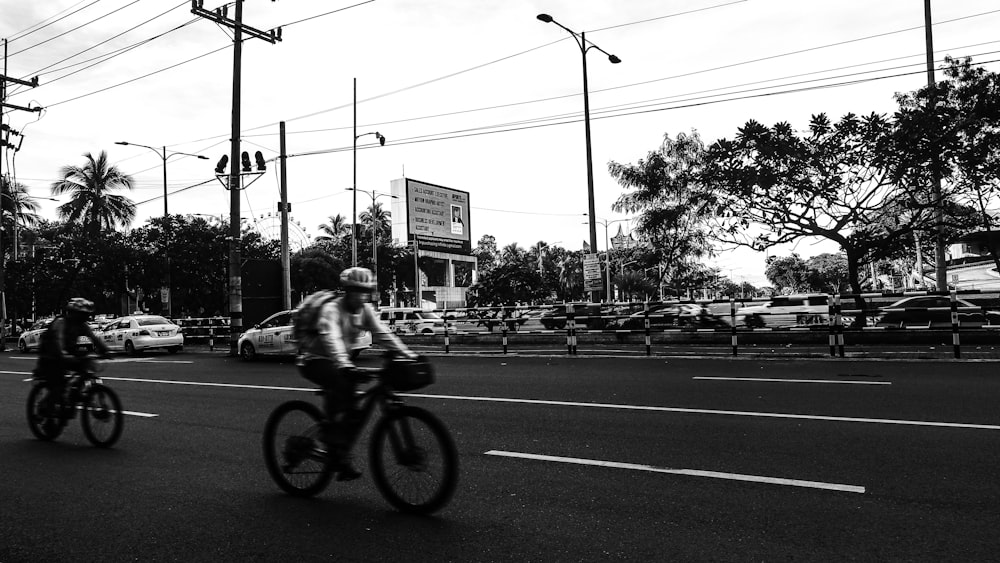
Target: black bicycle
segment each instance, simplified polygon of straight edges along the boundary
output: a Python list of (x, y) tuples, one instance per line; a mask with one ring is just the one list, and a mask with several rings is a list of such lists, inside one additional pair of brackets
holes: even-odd
[[(377, 488), (390, 504), (403, 512), (427, 514), (442, 508), (451, 498), (458, 481), (458, 460), (456, 448), (448, 430), (438, 418), (425, 409), (406, 405), (397, 393), (421, 388), (433, 382), (433, 370), (423, 357), (415, 361), (390, 358), (382, 368), (359, 368), (359, 375), (374, 383), (359, 393), (355, 404), (357, 416), (352, 429), (352, 443), (361, 433), (377, 407), (380, 412), (369, 441), (369, 465)], [(337, 470), (337, 460), (327, 452), (320, 438), (325, 416), (322, 409), (310, 402), (295, 400), (280, 404), (270, 415), (264, 428), (263, 447), (267, 470), (280, 488), (292, 495), (305, 497), (315, 495), (327, 486)]]
[(47, 381), (35, 380), (27, 398), (27, 417), (30, 430), (38, 439), (52, 441), (60, 436), (70, 420), (80, 411), (83, 431), (88, 440), (95, 446), (105, 448), (110, 447), (120, 438), (123, 428), (123, 413), (119, 397), (111, 388), (106, 386), (97, 375), (101, 365), (93, 361), (88, 363), (88, 368), (68, 375), (63, 396), (50, 400), (50, 395), (54, 392)]

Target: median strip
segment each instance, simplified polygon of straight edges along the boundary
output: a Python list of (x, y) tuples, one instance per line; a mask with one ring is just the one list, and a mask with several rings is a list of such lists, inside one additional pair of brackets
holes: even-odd
[(860, 486), (803, 480), (710, 471), (691, 469), (680, 469), (657, 467), (648, 465), (546, 455), (490, 450), (485, 455), (592, 466), (670, 474), (767, 484), (862, 494), (866, 492), (865, 487)]

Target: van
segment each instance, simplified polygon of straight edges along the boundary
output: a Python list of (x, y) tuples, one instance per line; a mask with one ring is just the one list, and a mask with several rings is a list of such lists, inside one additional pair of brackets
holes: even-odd
[[(401, 334), (419, 334), (426, 335), (441, 334), (445, 332), (446, 321), (439, 313), (414, 307), (387, 307), (379, 310), (378, 315), (381, 322), (389, 327), (393, 332)], [(453, 324), (448, 323), (449, 329), (453, 329)]]

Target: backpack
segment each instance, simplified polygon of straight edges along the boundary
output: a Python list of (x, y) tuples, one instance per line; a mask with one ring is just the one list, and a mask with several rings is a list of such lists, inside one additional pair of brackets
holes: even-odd
[(300, 348), (306, 339), (313, 338), (318, 334), (318, 322), (321, 310), (324, 305), (336, 298), (336, 295), (331, 291), (325, 290), (321, 290), (312, 294), (305, 298), (293, 314), (293, 336), (299, 343)]

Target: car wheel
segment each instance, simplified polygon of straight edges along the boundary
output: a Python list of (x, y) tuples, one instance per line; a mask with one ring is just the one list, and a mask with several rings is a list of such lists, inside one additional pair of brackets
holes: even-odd
[(28, 351), (28, 347), (24, 339), (19, 339), (17, 347), (19, 352), (24, 353)]
[(131, 340), (125, 342), (124, 346), (124, 350), (126, 354), (131, 355), (136, 355), (136, 350)]
[(240, 348), (240, 356), (242, 360), (249, 361), (254, 361), (257, 356), (256, 350), (252, 343), (248, 342), (244, 342), (244, 343)]
[(434, 333), (435, 332), (431, 329), (423, 329), (421, 332), (421, 334), (426, 335), (433, 335)]
[(350, 359), (353, 361), (357, 360), (360, 355), (361, 355), (362, 349), (352, 349), (350, 353)]

